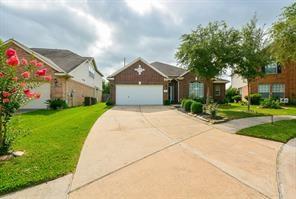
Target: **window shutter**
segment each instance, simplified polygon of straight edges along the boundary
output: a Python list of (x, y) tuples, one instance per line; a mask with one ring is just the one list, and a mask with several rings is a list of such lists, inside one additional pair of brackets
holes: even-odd
[(277, 65), (277, 73), (281, 73), (281, 66), (279, 62)]

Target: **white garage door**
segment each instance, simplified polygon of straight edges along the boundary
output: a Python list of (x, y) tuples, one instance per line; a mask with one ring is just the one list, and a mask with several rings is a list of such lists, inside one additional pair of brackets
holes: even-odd
[(27, 104), (24, 106), (20, 108), (22, 109), (46, 109), (47, 107), (46, 103), (45, 105), (46, 100), (50, 99), (50, 85), (49, 83), (45, 83), (43, 84), (37, 88), (33, 89), (32, 92), (37, 92), (41, 94), (40, 98), (31, 101)]
[(119, 105), (162, 105), (163, 103), (163, 86), (161, 85), (116, 85), (116, 104)]

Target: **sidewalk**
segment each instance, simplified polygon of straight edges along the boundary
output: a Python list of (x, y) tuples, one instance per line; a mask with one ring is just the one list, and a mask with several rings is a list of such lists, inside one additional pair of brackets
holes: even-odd
[[(212, 125), (216, 128), (227, 132), (234, 133), (242, 129), (266, 123), (270, 123), (271, 121), (271, 116), (265, 116), (261, 117), (254, 117), (238, 119), (229, 121), (224, 123)], [(296, 119), (296, 116), (283, 115), (281, 116), (274, 116), (274, 122), (276, 121), (285, 120)]]
[(278, 155), (278, 166), (277, 170), (278, 174), (278, 185), (280, 194), (280, 198), (289, 199), (295, 198), (296, 194), (296, 138), (294, 138), (284, 145)]

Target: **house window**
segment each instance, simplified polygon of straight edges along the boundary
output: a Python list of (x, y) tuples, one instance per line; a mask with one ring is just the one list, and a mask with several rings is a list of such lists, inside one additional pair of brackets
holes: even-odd
[(95, 71), (92, 65), (89, 65), (89, 76), (93, 78), (94, 78), (95, 74)]
[(199, 82), (193, 82), (189, 84), (189, 97), (194, 98), (203, 98), (204, 96), (204, 84)]
[(272, 64), (265, 66), (264, 69), (265, 74), (277, 74), (281, 72), (281, 67), (280, 65), (276, 63), (272, 63)]
[(270, 95), (270, 84), (259, 84), (258, 88), (258, 92), (261, 96), (263, 98), (268, 98)]
[(283, 98), (285, 95), (285, 84), (273, 84), (272, 87), (272, 97), (279, 98)]
[(221, 89), (220, 85), (215, 85), (214, 88), (215, 96), (220, 96), (221, 94)]

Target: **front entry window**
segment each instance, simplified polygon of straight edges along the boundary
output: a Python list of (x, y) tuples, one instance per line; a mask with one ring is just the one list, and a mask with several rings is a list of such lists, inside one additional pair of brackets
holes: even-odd
[(189, 84), (189, 97), (194, 98), (203, 98), (204, 96), (204, 84), (199, 82), (193, 82)]

